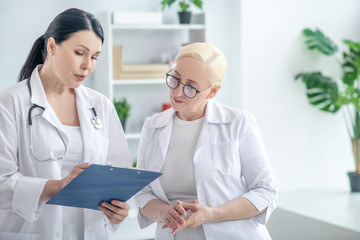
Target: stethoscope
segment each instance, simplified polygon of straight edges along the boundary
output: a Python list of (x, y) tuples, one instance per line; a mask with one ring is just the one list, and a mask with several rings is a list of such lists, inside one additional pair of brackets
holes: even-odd
[[(58, 129), (54, 126), (54, 127), (64, 146), (64, 152), (55, 152), (51, 151), (50, 156), (49, 158), (43, 159), (38, 158), (34, 152), (33, 148), (33, 144), (32, 123), (34, 118), (37, 117), (41, 116), (41, 114), (38, 114), (34, 116), (32, 116), (32, 111), (37, 108), (43, 110), (41, 111), (45, 111), (45, 108), (36, 104), (33, 104), (30, 108), (28, 112), (28, 122), (29, 126), (30, 142), (30, 148), (32, 155), (34, 159), (40, 162), (52, 161), (61, 160), (65, 158), (67, 156), (68, 152), (68, 147), (64, 139)], [(94, 107), (90, 109), (93, 113), (94, 116), (91, 118), (91, 122), (95, 129), (102, 129), (103, 127), (102, 121), (99, 118)], [(32, 91), (30, 83), (30, 78), (28, 78), (27, 81), (27, 86), (30, 94), (30, 98), (32, 95)]]

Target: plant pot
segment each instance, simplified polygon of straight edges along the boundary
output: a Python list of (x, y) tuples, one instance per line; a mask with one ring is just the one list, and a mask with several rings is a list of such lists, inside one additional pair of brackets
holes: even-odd
[(123, 126), (123, 130), (125, 133), (127, 119), (124, 119), (119, 121), (121, 121), (122, 128)]
[(357, 155), (356, 148), (356, 142), (353, 138), (352, 141), (352, 147), (353, 153), (355, 164), (355, 174), (356, 174), (360, 175), (360, 161), (357, 160), (360, 159), (360, 141), (357, 141), (358, 150), (359, 150)]
[(180, 24), (189, 24), (191, 19), (191, 12), (187, 11), (180, 11), (182, 12), (178, 12), (179, 20)]
[(348, 172), (348, 174), (350, 185), (351, 192), (360, 192), (360, 174), (356, 174), (353, 172)]

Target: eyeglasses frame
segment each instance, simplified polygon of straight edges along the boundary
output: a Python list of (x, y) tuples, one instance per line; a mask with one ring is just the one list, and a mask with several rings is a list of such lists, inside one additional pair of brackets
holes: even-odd
[[(205, 90), (206, 90), (212, 86), (210, 86), (204, 89), (199, 91), (199, 90), (192, 86), (184, 83), (182, 81), (181, 83), (181, 78), (176, 77), (173, 75), (169, 73), (174, 70), (174, 68), (172, 69), (167, 73), (166, 74), (166, 83), (169, 88), (174, 89), (178, 88), (180, 84), (184, 85), (183, 90), (184, 94), (186, 97), (191, 99), (197, 96), (197, 94)], [(185, 87), (189, 87), (195, 90), (196, 93), (195, 94), (193, 97), (190, 97), (185, 94)], [(167, 79), (170, 76), (177, 80), (177, 86), (175, 87), (174, 88), (169, 86)]]

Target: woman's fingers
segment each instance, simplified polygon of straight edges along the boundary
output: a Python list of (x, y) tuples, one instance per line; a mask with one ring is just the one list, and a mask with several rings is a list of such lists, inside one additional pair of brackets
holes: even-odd
[(126, 202), (122, 202), (117, 200), (112, 200), (111, 203), (106, 202), (102, 202), (99, 208), (106, 216), (109, 220), (111, 222), (115, 224), (119, 224), (120, 223), (128, 216), (129, 206)]
[(181, 217), (186, 215), (186, 210), (179, 204), (177, 203), (170, 206), (163, 218), (163, 220), (165, 223), (164, 227), (162, 228), (166, 228), (168, 227), (172, 229), (178, 228), (179, 227), (185, 223), (185, 221), (183, 217)]
[(84, 163), (74, 166), (76, 167), (84, 170), (85, 169), (91, 165), (91, 163), (87, 162), (85, 163)]
[(74, 166), (69, 175), (65, 177), (65, 178), (60, 181), (62, 181), (61, 188), (61, 189), (63, 188), (70, 182), (75, 178), (83, 171), (92, 164), (89, 163), (87, 162), (85, 163), (84, 163)]
[(170, 214), (168, 214), (168, 216), (166, 218), (166, 224), (172, 229), (177, 228), (179, 225), (178, 221)]
[(186, 211), (184, 207), (182, 206), (180, 200), (178, 203), (174, 205), (174, 209), (182, 216), (185, 216), (186, 215)]

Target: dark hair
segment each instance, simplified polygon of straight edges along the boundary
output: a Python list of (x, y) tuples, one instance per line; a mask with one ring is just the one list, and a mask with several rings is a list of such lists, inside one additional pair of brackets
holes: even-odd
[(47, 54), (46, 44), (49, 38), (52, 37), (56, 40), (56, 44), (60, 44), (68, 39), (75, 33), (79, 31), (86, 30), (93, 31), (101, 40), (103, 44), (104, 40), (104, 35), (102, 27), (99, 21), (95, 18), (93, 14), (84, 11), (76, 8), (71, 8), (63, 12), (56, 16), (49, 26), (45, 33), (36, 40), (21, 70), (19, 76), (19, 82), (30, 77), (31, 73), (38, 64), (43, 64)]

